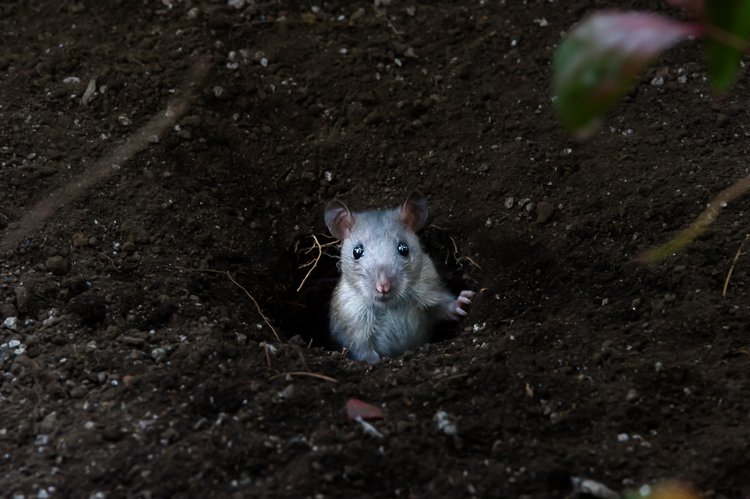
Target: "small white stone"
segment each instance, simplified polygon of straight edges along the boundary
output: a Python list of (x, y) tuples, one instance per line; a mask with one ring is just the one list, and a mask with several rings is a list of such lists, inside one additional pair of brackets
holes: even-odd
[[(15, 331), (17, 328), (17, 317), (7, 317), (3, 322), (3, 326), (8, 329)], [(11, 340), (8, 345), (12, 347), (10, 348), (15, 348), (19, 344), (21, 343), (17, 340)], [(9, 344), (12, 343), (14, 342), (18, 342), (15, 346)]]
[(653, 78), (651, 82), (651, 85), (656, 86), (660, 86), (664, 85), (664, 79), (662, 76), (658, 76), (654, 78)]
[(442, 432), (448, 435), (457, 435), (457, 429), (456, 425), (452, 422), (447, 412), (441, 410), (436, 413), (433, 419), (434, 419), (437, 425), (437, 429)]

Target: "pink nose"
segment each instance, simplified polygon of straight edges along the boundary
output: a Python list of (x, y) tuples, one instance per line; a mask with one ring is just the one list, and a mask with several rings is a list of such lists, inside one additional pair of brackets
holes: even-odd
[(391, 281), (385, 278), (382, 278), (377, 281), (376, 286), (377, 291), (382, 294), (385, 294), (389, 292), (391, 288)]

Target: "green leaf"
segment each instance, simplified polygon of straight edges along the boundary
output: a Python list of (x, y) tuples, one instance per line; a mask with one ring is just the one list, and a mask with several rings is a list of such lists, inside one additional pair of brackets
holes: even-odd
[(734, 81), (740, 66), (740, 61), (746, 50), (747, 41), (750, 34), (750, 0), (713, 0), (705, 2), (705, 20), (709, 25), (707, 29), (706, 55), (708, 63), (709, 72), (713, 86), (719, 92), (725, 91)]
[(556, 51), (553, 63), (554, 74), (553, 83), (555, 98), (555, 106), (564, 125), (571, 130), (581, 132), (593, 126), (601, 115), (613, 106), (634, 83), (639, 73), (655, 56), (683, 39), (702, 34), (702, 25), (682, 23), (661, 15), (645, 12), (630, 12), (602, 11), (594, 14), (583, 21), (568, 34)]

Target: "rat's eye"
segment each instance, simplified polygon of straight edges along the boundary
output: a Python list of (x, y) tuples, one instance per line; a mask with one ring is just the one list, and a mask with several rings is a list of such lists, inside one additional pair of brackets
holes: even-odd
[(404, 242), (399, 242), (398, 247), (398, 252), (401, 256), (406, 257), (409, 255), (409, 249), (408, 245)]
[(357, 260), (363, 256), (364, 252), (364, 248), (362, 243), (359, 243), (354, 247), (353, 252), (353, 256), (355, 260)]

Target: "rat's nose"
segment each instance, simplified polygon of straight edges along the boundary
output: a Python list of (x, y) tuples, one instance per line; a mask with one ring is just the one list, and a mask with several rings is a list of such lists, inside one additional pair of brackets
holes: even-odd
[(391, 283), (388, 278), (383, 276), (384, 277), (379, 277), (376, 283), (376, 288), (378, 292), (382, 294), (386, 294), (390, 291), (391, 287)]
[(376, 273), (376, 277), (375, 281), (377, 291), (382, 295), (388, 294), (392, 287), (392, 282), (391, 277), (386, 269), (379, 268)]

